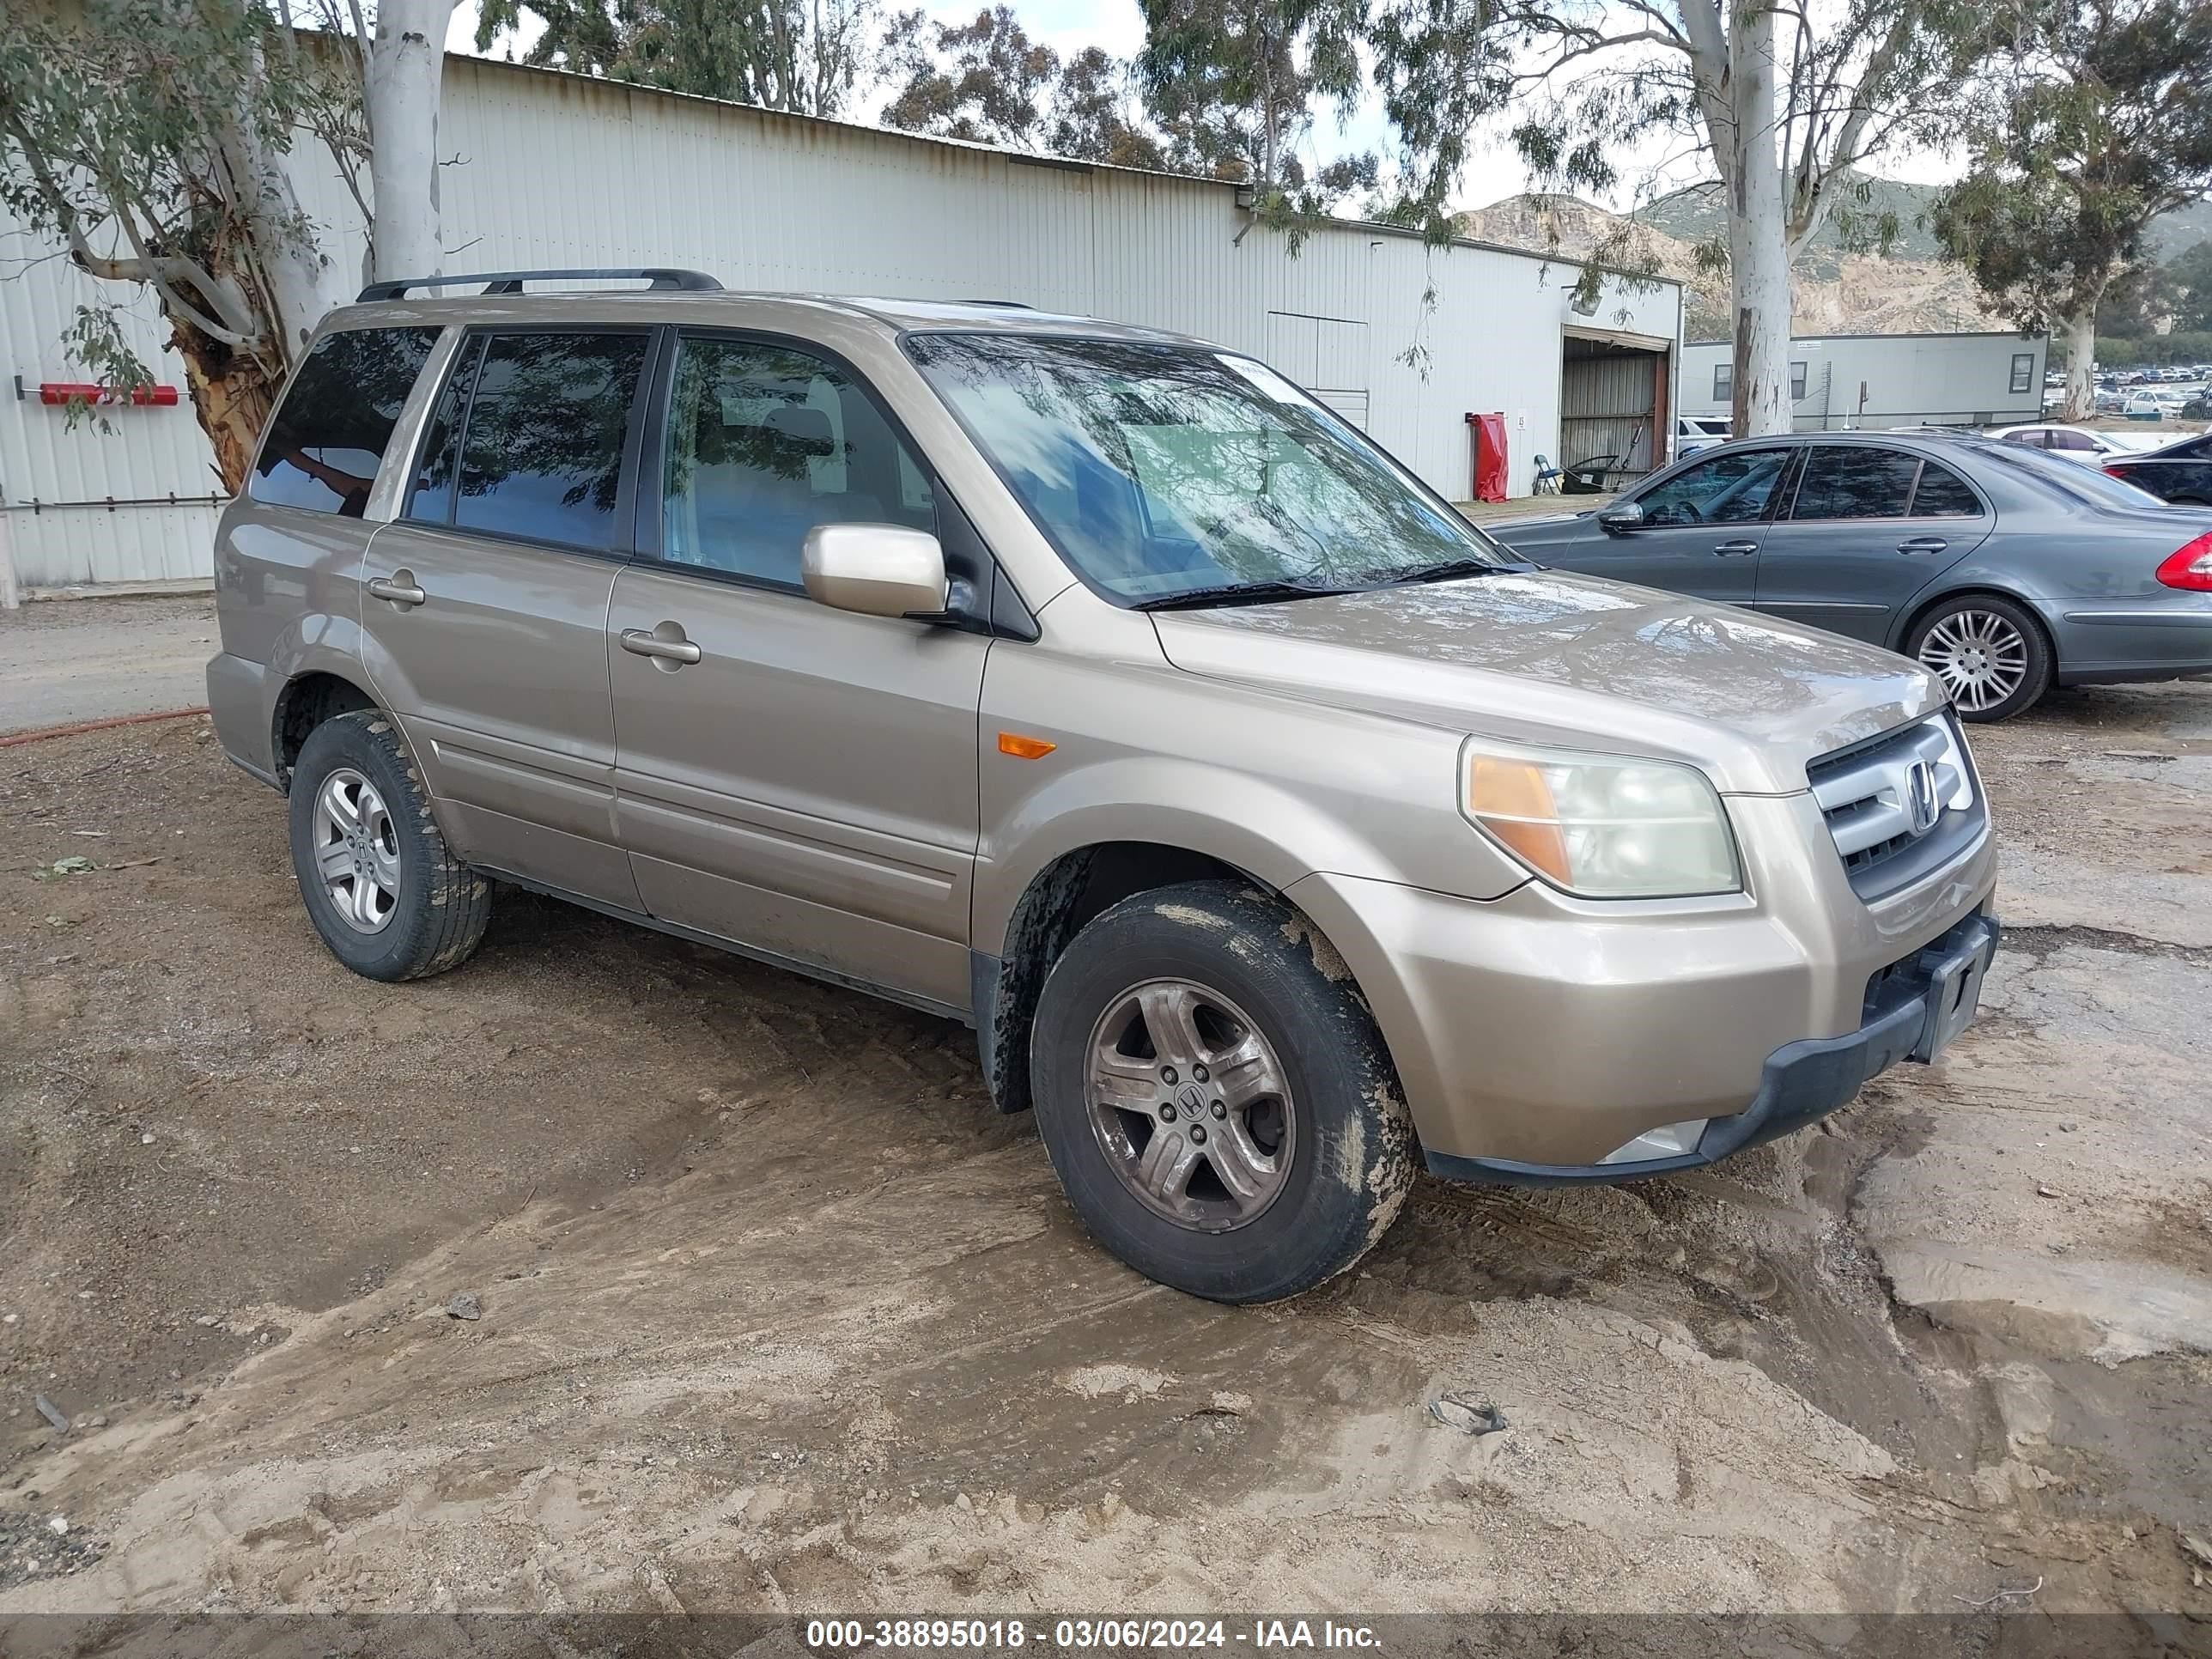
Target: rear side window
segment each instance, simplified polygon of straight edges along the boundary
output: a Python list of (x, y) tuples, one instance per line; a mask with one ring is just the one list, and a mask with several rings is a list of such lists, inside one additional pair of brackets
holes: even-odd
[(441, 331), (434, 326), (345, 331), (324, 337), (310, 352), (272, 420), (246, 488), (252, 501), (356, 518), (362, 516), (392, 430)]
[(1978, 516), (1982, 510), (1978, 499), (1961, 477), (1933, 460), (1924, 462), (1912, 497), (1911, 515), (1915, 517), (1940, 516)]
[(1790, 516), (1796, 520), (1881, 519), (1905, 516), (1911, 500), (1919, 459), (1900, 452), (1862, 446), (1815, 445), (1808, 456)]
[[(491, 335), (484, 343), (463, 420), (451, 521), (457, 526), (602, 552), (628, 543), (617, 519), (624, 448), (650, 337), (639, 333), (547, 332)], [(437, 445), (451, 441), (434, 431), (425, 449), (427, 478), (418, 479), (418, 516), (436, 517), (441, 484)]]

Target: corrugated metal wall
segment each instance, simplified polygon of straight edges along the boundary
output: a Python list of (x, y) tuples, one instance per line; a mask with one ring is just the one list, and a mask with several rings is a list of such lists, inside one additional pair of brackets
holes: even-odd
[[(1505, 411), (1514, 494), (1528, 491), (1533, 453), (1557, 447), (1567, 270), (1534, 257), (1464, 246), (1434, 250), (1406, 235), (1349, 224), (1310, 235), (1293, 255), (1282, 235), (1253, 225), (1229, 185), (1054, 163), (458, 57), (449, 60), (441, 143), (447, 270), (672, 264), (712, 270), (729, 287), (952, 299), (988, 297), (1179, 330), (1265, 356), (1295, 350), (1285, 370), (1330, 396), (1437, 487), (1458, 499), (1471, 493), (1468, 411)], [(209, 517), (203, 509), (27, 514), (28, 500), (194, 494), (207, 489), (210, 463), (189, 408), (114, 410), (115, 437), (64, 431), (60, 412), (17, 402), (0, 406), (0, 478), (21, 580), (31, 586), (207, 573)], [(11, 369), (31, 380), (68, 378), (60, 330), (96, 286), (57, 259), (0, 283)], [(1608, 293), (1598, 313), (1601, 325), (1678, 338), (1679, 289)], [(307, 204), (349, 268), (361, 259), (359, 221), (335, 177)], [(0, 254), (45, 252), (0, 228)], [(181, 365), (167, 357), (161, 374), (181, 384)], [(148, 349), (161, 333), (145, 306)]]
[(1577, 356), (1571, 346), (1564, 366), (1560, 455), (1552, 458), (1563, 465), (1577, 465), (1593, 459), (1613, 456), (1609, 471), (1639, 474), (1653, 469), (1656, 354), (1626, 349), (1600, 350)]

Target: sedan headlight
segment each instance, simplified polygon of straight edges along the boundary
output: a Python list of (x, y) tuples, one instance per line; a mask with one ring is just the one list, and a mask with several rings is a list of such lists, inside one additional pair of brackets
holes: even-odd
[(1721, 799), (1702, 771), (1678, 763), (1471, 741), (1463, 752), (1462, 805), (1469, 818), (1510, 855), (1548, 882), (1577, 896), (1595, 898), (1682, 896), (1738, 891), (1742, 884), (1735, 844)]

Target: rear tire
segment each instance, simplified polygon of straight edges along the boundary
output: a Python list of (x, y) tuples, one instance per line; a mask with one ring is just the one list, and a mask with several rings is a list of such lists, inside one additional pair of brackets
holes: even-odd
[(1380, 1238), (1401, 1206), (1414, 1175), (1414, 1136), (1397, 1078), (1382, 1037), (1340, 957), (1296, 909), (1236, 883), (1206, 880), (1141, 893), (1108, 909), (1083, 929), (1054, 965), (1041, 991), (1031, 1042), (1032, 1087), (1040, 1133), (1070, 1203), (1093, 1237), (1131, 1267), (1161, 1283), (1211, 1300), (1250, 1304), (1299, 1294), (1351, 1267)]
[(1942, 601), (1916, 622), (1904, 644), (1904, 652), (1937, 674), (1961, 719), (1975, 724), (2005, 720), (2033, 706), (2046, 694), (2054, 680), (2053, 652), (2041, 623), (2020, 603), (1995, 594), (1967, 593)]
[(490, 884), (452, 855), (434, 818), (417, 771), (400, 743), (392, 717), (379, 709), (339, 714), (315, 726), (300, 750), (290, 792), (290, 843), (295, 873), (310, 920), (331, 952), (355, 974), (396, 982), (442, 973), (468, 958), (483, 938), (489, 915)]

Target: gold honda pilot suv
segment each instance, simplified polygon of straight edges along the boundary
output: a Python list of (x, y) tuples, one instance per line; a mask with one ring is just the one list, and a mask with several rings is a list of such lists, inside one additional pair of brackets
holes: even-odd
[[(1070, 1203), (1095, 1237), (1137, 1270), (1199, 1296), (1248, 1303), (1292, 1295), (1346, 1268), (1382, 1236), (1415, 1176), (1536, 1183), (1625, 1180), (1693, 1168), (1819, 1119), (1893, 1061), (1930, 1060), (1971, 1021), (1996, 939), (1990, 816), (1960, 731), (1929, 672), (1890, 653), (1764, 617), (1519, 562), (1341, 417), (1252, 357), (1173, 335), (1006, 306), (734, 295), (696, 272), (526, 272), (379, 285), (323, 325), (283, 396), (216, 550), (222, 645), (207, 676), (218, 733), (234, 762), (289, 795), (291, 848), (308, 917), (347, 968), (388, 981), (439, 973), (470, 956), (501, 881), (969, 1023), (1000, 1109), (1030, 1109)], [(643, 279), (645, 290), (526, 291), (584, 277)]]

